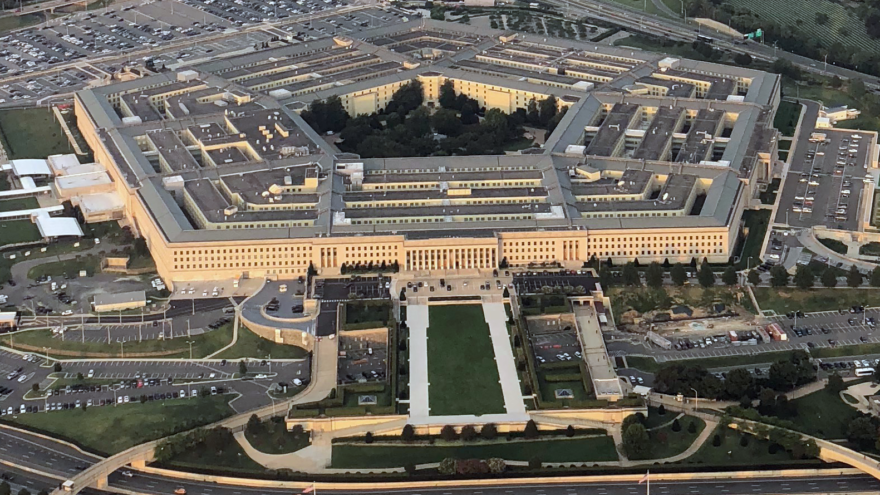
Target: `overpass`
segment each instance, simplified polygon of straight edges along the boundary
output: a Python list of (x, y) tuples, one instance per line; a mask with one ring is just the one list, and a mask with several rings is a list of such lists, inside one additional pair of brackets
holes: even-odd
[[(325, 338), (316, 342), (312, 360), (312, 380), (302, 393), (291, 399), (255, 410), (235, 415), (205, 427), (205, 428), (224, 427), (236, 432), (244, 429), (249, 418), (253, 415), (263, 419), (287, 412), (291, 405), (315, 402), (324, 399), (337, 385), (337, 357), (338, 349), (337, 340)], [(136, 469), (142, 469), (154, 459), (155, 449), (162, 439), (135, 446), (100, 461), (71, 478), (73, 484), (72, 491), (66, 491), (59, 488), (54, 489), (51, 495), (75, 495), (85, 488), (91, 486), (101, 489), (107, 488), (107, 479), (110, 474), (128, 464)]]

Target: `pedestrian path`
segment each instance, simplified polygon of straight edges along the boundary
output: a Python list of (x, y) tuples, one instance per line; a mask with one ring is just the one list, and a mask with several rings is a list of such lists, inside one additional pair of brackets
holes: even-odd
[(506, 414), (525, 414), (525, 407), (518, 375), (506, 323), (508, 318), (503, 302), (482, 302), (485, 319), (488, 324), (505, 405)]
[(429, 416), (430, 412), (428, 391), (429, 387), (428, 374), (428, 357), (427, 330), (429, 323), (429, 307), (425, 305), (407, 305), (407, 326), (409, 330), (409, 343), (410, 355), (409, 359), (410, 377), (410, 397), (409, 408), (410, 416), (416, 418), (423, 418)]

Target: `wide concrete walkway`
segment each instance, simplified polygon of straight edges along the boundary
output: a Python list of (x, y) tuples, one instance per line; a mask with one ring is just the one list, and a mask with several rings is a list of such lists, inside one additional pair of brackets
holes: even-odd
[(484, 301), (482, 305), (486, 322), (488, 324), (505, 405), (506, 414), (525, 414), (526, 410), (523, 400), (523, 396), (515, 362), (515, 358), (511, 347), (509, 334), (506, 326), (507, 316), (503, 302), (488, 302)]
[(410, 396), (409, 410), (410, 416), (414, 418), (426, 418), (430, 414), (429, 399), (427, 330), (429, 323), (429, 307), (425, 305), (407, 305), (407, 326), (409, 330), (409, 358)]

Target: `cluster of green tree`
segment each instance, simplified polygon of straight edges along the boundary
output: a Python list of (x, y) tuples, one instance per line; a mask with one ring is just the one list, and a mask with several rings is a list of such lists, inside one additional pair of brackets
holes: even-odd
[(863, 415), (851, 421), (847, 427), (847, 439), (855, 444), (860, 450), (875, 449), (880, 449), (880, 419), (869, 415)]
[[(498, 474), (505, 472), (507, 466), (505, 460), (498, 458), (490, 458), (484, 461), (477, 459), (462, 459), (446, 458), (439, 463), (438, 472), (445, 475), (453, 475), (457, 474), (461, 475)], [(415, 468), (405, 467), (407, 473), (411, 473)]]
[(340, 271), (342, 275), (349, 274), (380, 272), (399, 272), (399, 264), (396, 260), (389, 264), (384, 261), (378, 264), (371, 261), (367, 263), (356, 262), (358, 263), (343, 263), (340, 267)]
[[(811, 266), (803, 265), (798, 265), (793, 279), (786, 269), (779, 264), (770, 269), (770, 285), (777, 288), (786, 287), (793, 281), (794, 285), (801, 289), (809, 289), (816, 284), (816, 274)], [(827, 267), (821, 270), (819, 280), (823, 286), (831, 288), (838, 286), (838, 269), (834, 267)], [(845, 272), (847, 286), (853, 288), (860, 287), (864, 280), (864, 275), (853, 265), (849, 271)], [(868, 277), (868, 281), (872, 287), (880, 287), (880, 267), (876, 267)], [(749, 284), (757, 285), (761, 280), (760, 273), (756, 270), (751, 270), (747, 276)]]
[[(656, 261), (651, 263), (644, 269), (645, 283), (650, 288), (658, 289), (663, 286), (664, 278), (667, 271), (673, 284), (677, 286), (684, 286), (688, 280), (687, 270), (680, 262), (670, 267), (668, 261), (662, 265)], [(639, 260), (627, 263), (621, 268), (619, 280), (614, 274), (609, 262), (598, 267), (598, 277), (603, 288), (609, 288), (619, 283), (631, 287), (638, 287), (642, 285)], [(696, 271), (697, 280), (703, 288), (710, 288), (716, 284), (716, 276), (708, 262), (705, 258)], [(734, 267), (729, 264), (722, 273), (721, 279), (724, 284), (731, 286), (738, 284), (738, 276)], [(598, 261), (593, 258), (590, 263), (594, 266), (598, 265)], [(694, 259), (691, 266), (696, 269), (696, 260)]]
[[(875, 75), (880, 75), (880, 55), (871, 50), (841, 43), (836, 41), (832, 43), (819, 37), (810, 35), (785, 22), (759, 16), (747, 8), (719, 0), (684, 0), (686, 10), (689, 17), (707, 17), (726, 24), (744, 33), (753, 32), (759, 28), (763, 30), (765, 39), (773, 41), (779, 48), (811, 58), (820, 60), (827, 55), (827, 62)], [(852, 12), (864, 23), (869, 37), (880, 38), (880, 0), (867, 0)], [(815, 17), (818, 24), (828, 23), (828, 14), (820, 12)], [(837, 29), (843, 37), (850, 34), (844, 25)], [(786, 60), (782, 65), (792, 66)], [(778, 70), (774, 70), (778, 73), (788, 75)]]
[[(621, 426), (622, 436), (622, 446), (628, 458), (634, 460), (647, 459), (651, 457), (653, 448), (657, 443), (665, 443), (668, 439), (665, 432), (660, 433), (653, 438), (646, 426), (646, 417), (641, 413), (636, 413), (625, 418)], [(682, 431), (682, 425), (677, 417), (672, 423), (670, 430), (676, 434)], [(688, 433), (694, 435), (697, 431), (697, 424), (692, 418), (688, 423), (687, 429)], [(665, 415), (665, 408), (661, 405), (658, 410), (658, 414)]]
[(816, 371), (811, 364), (809, 354), (802, 350), (792, 351), (787, 359), (782, 359), (772, 364), (766, 378), (754, 378), (745, 367), (731, 370), (724, 381), (707, 371), (703, 366), (682, 362), (669, 364), (658, 371), (654, 380), (654, 389), (660, 393), (675, 395), (679, 394), (690, 396), (697, 392), (700, 398), (738, 400), (745, 404), (751, 404), (752, 400), (760, 397), (763, 390), (767, 389), (778, 392), (787, 391), (816, 380)]
[(231, 431), (222, 427), (213, 428), (199, 428), (163, 439), (156, 448), (155, 452), (156, 460), (160, 462), (167, 462), (184, 453), (196, 449), (205, 448), (213, 452), (222, 452), (229, 447), (237, 444)]
[[(11, 495), (11, 487), (7, 481), (2, 481), (0, 484), (0, 495)], [(21, 488), (17, 493), (17, 495), (31, 495), (31, 492), (25, 488)], [(49, 495), (47, 490), (43, 489), (38, 492), (38, 495)]]

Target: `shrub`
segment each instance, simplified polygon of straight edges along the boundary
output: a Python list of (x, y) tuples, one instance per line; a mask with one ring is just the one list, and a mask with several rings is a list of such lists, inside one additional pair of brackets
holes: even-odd
[(482, 437), (487, 440), (494, 440), (497, 436), (497, 427), (492, 423), (486, 423), (481, 429), (480, 433)]
[(448, 475), (455, 474), (456, 470), (456, 465), (455, 459), (451, 458), (444, 458), (440, 463), (438, 467), (438, 472), (441, 474)]
[(662, 404), (658, 407), (657, 411), (658, 415), (662, 416), (666, 414), (666, 410), (664, 405)]
[(373, 441), (373, 436), (372, 432), (366, 432), (364, 439), (366, 444), (371, 444)]
[(534, 439), (539, 436), (539, 432), (538, 428), (536, 424), (533, 420), (529, 420), (526, 425), (524, 430), (524, 434), (525, 438), (530, 439)]
[(675, 418), (673, 422), (671, 428), (673, 432), (680, 432), (682, 428), (681, 426), (678, 418)]
[(404, 441), (412, 441), (415, 437), (415, 433), (414, 428), (411, 424), (407, 424), (402, 428), (401, 436)]
[(486, 462), (488, 468), (490, 472), (494, 474), (498, 474), (503, 473), (506, 469), (506, 463), (503, 459), (497, 458), (489, 458)]
[(472, 425), (466, 425), (462, 428), (460, 436), (462, 440), (467, 441), (474, 441), (477, 437), (477, 433), (475, 427)]
[(740, 441), (740, 446), (744, 447), (748, 446), (749, 442), (748, 436), (746, 435), (742, 435)]
[(713, 437), (712, 444), (714, 447), (718, 447), (721, 446), (721, 439), (720, 435), (716, 434)]
[(688, 426), (688, 432), (692, 434), (696, 433), (697, 429), (696, 424), (694, 421), (691, 421)]
[(453, 441), (458, 439), (458, 435), (455, 429), (452, 425), (445, 425), (441, 430), (441, 438), (446, 441)]
[(575, 430), (573, 426), (572, 425), (568, 425), (566, 429), (566, 431), (565, 435), (570, 438), (575, 436)]
[(542, 462), (539, 457), (533, 457), (528, 460), (528, 465), (530, 469), (540, 469), (542, 466)]

